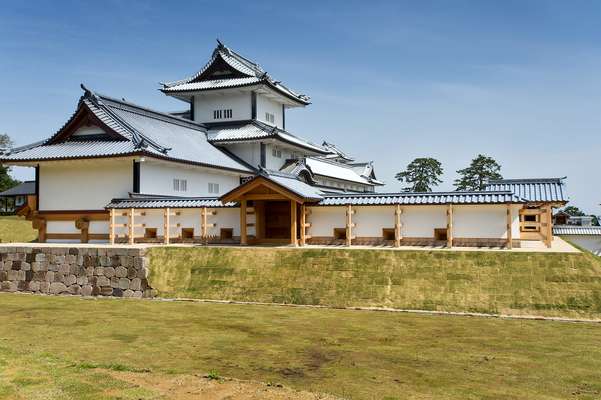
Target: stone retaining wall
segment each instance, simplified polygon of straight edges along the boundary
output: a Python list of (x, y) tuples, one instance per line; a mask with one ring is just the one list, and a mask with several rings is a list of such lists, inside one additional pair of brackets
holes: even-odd
[(27, 292), (51, 294), (68, 294), (86, 296), (152, 297), (152, 290), (147, 280), (148, 274), (146, 250), (142, 248), (37, 246), (20, 246), (16, 247), (0, 246), (0, 291), (17, 292)]

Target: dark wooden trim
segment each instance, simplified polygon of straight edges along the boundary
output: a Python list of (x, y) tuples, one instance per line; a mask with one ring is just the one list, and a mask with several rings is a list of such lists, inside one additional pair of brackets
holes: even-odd
[(260, 166), (262, 167), (266, 167), (266, 144), (262, 142), (260, 144)]
[(257, 119), (257, 95), (255, 91), (252, 91), (251, 94), (251, 119)]
[(195, 114), (194, 110), (195, 96), (191, 96), (190, 101), (190, 118), (193, 122), (195, 119)]
[(135, 160), (133, 162), (133, 192), (136, 193), (140, 193), (140, 162)]
[(36, 204), (35, 211), (38, 211), (40, 206), (40, 201), (39, 203), (40, 197), (40, 191), (39, 187), (40, 181), (40, 165), (38, 164), (35, 168), (35, 188)]
[(285, 106), (286, 105), (282, 104), (282, 130), (285, 130)]
[(116, 140), (127, 140), (127, 139), (103, 122), (82, 102), (73, 117), (51, 138), (49, 140), (47, 144), (54, 144), (65, 140), (73, 134), (78, 129), (83, 126), (96, 125), (105, 131), (106, 135)]

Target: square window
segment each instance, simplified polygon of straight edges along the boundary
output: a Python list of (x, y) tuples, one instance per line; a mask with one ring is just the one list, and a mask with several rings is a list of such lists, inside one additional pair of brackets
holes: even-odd
[(219, 184), (217, 183), (209, 183), (208, 185), (208, 189), (209, 193), (216, 194), (220, 193), (219, 192)]

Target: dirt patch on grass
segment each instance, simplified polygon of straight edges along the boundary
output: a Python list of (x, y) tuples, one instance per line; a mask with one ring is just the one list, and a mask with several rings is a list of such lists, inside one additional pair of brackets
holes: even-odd
[(233, 379), (229, 378), (211, 379), (203, 376), (189, 375), (181, 375), (167, 376), (152, 374), (145, 374), (128, 372), (110, 371), (111, 375), (115, 378), (140, 387), (151, 390), (159, 396), (173, 400), (189, 400), (193, 399), (214, 400), (331, 400), (341, 400), (331, 395), (311, 393), (304, 391), (298, 391), (275, 384), (271, 384)]

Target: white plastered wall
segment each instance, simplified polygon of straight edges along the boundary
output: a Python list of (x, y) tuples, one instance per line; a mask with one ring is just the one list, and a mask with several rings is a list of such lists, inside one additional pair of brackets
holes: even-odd
[(41, 211), (54, 210), (102, 210), (109, 203), (112, 198), (126, 197), (133, 188), (133, 168), (131, 159), (107, 159), (105, 160), (83, 160), (64, 162), (56, 162), (42, 163), (40, 167), (39, 200), (39, 207)]
[[(179, 164), (146, 159), (145, 161), (140, 164), (140, 193), (180, 196), (206, 196), (211, 197), (218, 196), (231, 190), (240, 185), (240, 175), (229, 172)], [(187, 191), (175, 191), (173, 187), (173, 179), (185, 179), (187, 182)], [(208, 183), (215, 183), (219, 184), (219, 193), (209, 193), (208, 188)]]
[(260, 149), (260, 142), (252, 142), (246, 143), (243, 142), (239, 143), (233, 143), (222, 146), (252, 166), (255, 167), (259, 166), (261, 162)]
[[(225, 121), (246, 120), (251, 119), (251, 92), (243, 92), (243, 93), (231, 91), (232, 92), (224, 92), (209, 94), (196, 94), (194, 104), (194, 119), (198, 122), (218, 122)], [(232, 109), (232, 118), (224, 119), (213, 119), (213, 110), (224, 110), (226, 109)]]
[[(507, 239), (507, 205), (499, 205), (459, 205), (453, 206), (453, 237), (460, 238), (470, 238)], [(512, 212), (512, 216), (517, 213)]]
[(389, 206), (374, 206), (370, 207), (364, 206), (352, 207), (355, 212), (352, 216), (352, 222), (357, 225), (353, 228), (353, 236), (360, 237), (382, 237), (383, 233), (382, 230), (385, 228), (393, 229), (395, 225), (395, 207)]
[(310, 235), (316, 237), (332, 237), (334, 228), (346, 228), (346, 207), (310, 207), (311, 213), (307, 218), (307, 222), (311, 223), (309, 230)]
[(447, 227), (447, 206), (403, 206), (401, 218), (402, 230), (402, 236), (409, 238), (434, 238), (434, 229)]
[[(278, 128), (283, 129), (283, 121), (282, 104), (272, 100), (260, 94), (257, 94), (257, 119), (263, 122), (271, 125), (275, 124)], [(266, 112), (270, 113), (274, 115), (274, 123), (270, 122), (266, 120)]]

